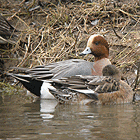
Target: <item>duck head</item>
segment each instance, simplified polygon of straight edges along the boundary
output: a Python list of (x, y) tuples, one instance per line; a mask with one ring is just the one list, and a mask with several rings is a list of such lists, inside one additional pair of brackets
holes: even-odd
[(96, 34), (95, 35), (91, 35), (88, 40), (87, 45), (87, 46), (83, 52), (78, 55), (80, 55), (93, 54), (95, 57), (95, 61), (99, 60), (103, 58), (108, 58), (109, 56), (109, 45), (108, 43), (102, 35)]
[(116, 67), (117, 66), (112, 65), (108, 65), (104, 67), (102, 71), (104, 77), (105, 76), (109, 76), (113, 78), (111, 79), (121, 80), (121, 73), (119, 71)]

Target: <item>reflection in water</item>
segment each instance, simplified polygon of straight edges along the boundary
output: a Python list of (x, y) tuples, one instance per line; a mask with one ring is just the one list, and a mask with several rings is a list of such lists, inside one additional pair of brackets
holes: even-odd
[(50, 113), (53, 113), (55, 110), (55, 108), (57, 104), (57, 101), (55, 100), (41, 100), (40, 103), (40, 114), (41, 112), (40, 116), (45, 120), (45, 119), (49, 119), (54, 117), (55, 116)]
[(107, 140), (110, 139), (140, 139), (140, 109), (138, 105), (128, 104), (124, 105), (106, 106), (91, 106), (69, 105), (57, 105), (57, 102), (54, 100), (38, 100), (33, 103), (24, 103), (15, 101), (15, 96), (13, 99), (8, 95), (5, 99), (0, 98), (0, 135), (0, 139), (13, 139), (11, 138), (18, 139), (63, 139), (82, 139), (80, 140), (89, 139)]

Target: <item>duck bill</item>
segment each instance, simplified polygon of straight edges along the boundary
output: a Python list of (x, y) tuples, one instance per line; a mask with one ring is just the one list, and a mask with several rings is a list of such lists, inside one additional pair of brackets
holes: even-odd
[(88, 47), (86, 47), (84, 51), (79, 54), (80, 56), (88, 54), (91, 54), (91, 49)]

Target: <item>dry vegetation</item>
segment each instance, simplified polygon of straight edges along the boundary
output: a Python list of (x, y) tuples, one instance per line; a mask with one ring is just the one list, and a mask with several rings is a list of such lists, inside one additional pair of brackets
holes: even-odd
[[(21, 1), (11, 0), (2, 0), (0, 3), (0, 11), (3, 15), (20, 32), (17, 31), (18, 37), (15, 41), (15, 45), (10, 45), (0, 46), (0, 56), (5, 62), (5, 71), (9, 70), (9, 66), (32, 67), (36, 65), (40, 65), (57, 61), (62, 60), (74, 58), (81, 58), (77, 54), (83, 50), (86, 45), (87, 40), (90, 35), (97, 33), (104, 35), (110, 45), (110, 59), (112, 63), (121, 68), (122, 72), (131, 79), (130, 81), (131, 85), (136, 76), (133, 71), (138, 68), (138, 62), (140, 59), (140, 4), (139, 0), (124, 0), (120, 2), (117, 0), (101, 0), (90, 2), (79, 0), (72, 2), (70, 0), (62, 1), (54, 1), (56, 0), (50, 2), (45, 0), (34, 0), (25, 2), (25, 0)], [(89, 55), (83, 58), (89, 61), (93, 61), (95, 59)]]

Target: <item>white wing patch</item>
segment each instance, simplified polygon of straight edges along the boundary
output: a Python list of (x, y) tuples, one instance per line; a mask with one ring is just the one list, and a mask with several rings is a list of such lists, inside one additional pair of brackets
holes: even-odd
[(95, 92), (93, 90), (89, 89), (78, 90), (77, 88), (77, 90), (75, 89), (73, 90), (81, 93), (85, 93), (86, 94), (91, 93), (95, 94)]

